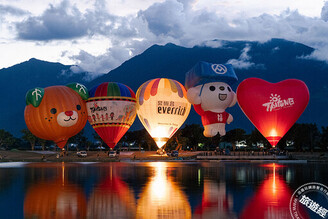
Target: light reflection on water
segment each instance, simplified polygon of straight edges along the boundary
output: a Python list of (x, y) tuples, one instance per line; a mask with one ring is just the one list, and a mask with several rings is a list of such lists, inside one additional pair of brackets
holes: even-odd
[(88, 164), (68, 163), (30, 163), (12, 167), (8, 164), (0, 169), (0, 218), (7, 218), (146, 218), (261, 218), (290, 218), (288, 205), (291, 195), (299, 186), (312, 181), (327, 183), (328, 170), (326, 164), (291, 164), (281, 165), (275, 164), (237, 163), (232, 162), (214, 163), (209, 162), (197, 163), (154, 162), (136, 163), (122, 163), (92, 163)]

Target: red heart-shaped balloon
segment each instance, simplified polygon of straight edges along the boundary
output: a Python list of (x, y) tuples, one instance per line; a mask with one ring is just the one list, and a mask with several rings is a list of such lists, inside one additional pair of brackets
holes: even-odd
[(274, 84), (258, 78), (248, 78), (241, 82), (237, 89), (237, 97), (238, 103), (244, 113), (253, 124), (274, 147), (298, 119), (305, 109), (309, 101), (309, 92), (306, 84), (302, 81), (295, 79), (288, 79)]

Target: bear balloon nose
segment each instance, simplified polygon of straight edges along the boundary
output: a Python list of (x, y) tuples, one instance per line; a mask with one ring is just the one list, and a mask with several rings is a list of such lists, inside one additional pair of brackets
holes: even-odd
[(66, 110), (65, 115), (70, 116), (74, 115), (73, 114), (73, 111), (67, 111)]

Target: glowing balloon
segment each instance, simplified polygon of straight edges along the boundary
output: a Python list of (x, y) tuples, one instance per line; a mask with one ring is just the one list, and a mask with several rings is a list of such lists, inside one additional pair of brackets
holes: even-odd
[(169, 138), (171, 138), (184, 122), (188, 116), (190, 111), (191, 105), (186, 98), (186, 91), (183, 85), (176, 81), (171, 79), (161, 78), (157, 78), (146, 82), (140, 86), (137, 92), (137, 111), (139, 119), (156, 143), (159, 148), (165, 145)]
[(115, 146), (134, 122), (136, 115), (136, 101), (135, 94), (132, 89), (125, 85), (120, 83), (112, 82), (105, 82), (101, 84), (92, 88), (89, 93), (90, 98), (87, 101), (88, 120), (94, 129), (98, 134), (110, 148), (114, 148)]
[(88, 97), (88, 92), (85, 86), (78, 83), (73, 83), (66, 86), (55, 86), (44, 88), (35, 88), (28, 91), (26, 95), (26, 105), (24, 115), (26, 124), (31, 133), (40, 138), (47, 140), (52, 140), (61, 148), (63, 148), (69, 138), (79, 133), (85, 126), (87, 119), (87, 113), (85, 103), (85, 101)]
[(255, 78), (249, 78), (240, 83), (237, 89), (237, 95), (238, 103), (245, 114), (254, 125), (270, 143), (274, 147), (298, 119), (305, 109), (309, 100), (309, 92), (307, 87), (304, 82), (294, 79), (290, 79), (275, 83), (270, 83), (261, 79)]

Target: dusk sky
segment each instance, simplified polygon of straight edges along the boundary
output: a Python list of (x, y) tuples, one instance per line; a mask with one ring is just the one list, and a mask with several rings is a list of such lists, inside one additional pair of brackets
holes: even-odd
[(66, 64), (76, 64), (81, 67), (75, 71), (81, 70), (97, 73), (106, 73), (130, 58), (141, 53), (153, 44), (163, 45), (170, 42), (181, 46), (190, 47), (197, 45), (203, 45), (218, 47), (222, 45), (219, 41), (211, 40), (247, 40), (264, 42), (272, 38), (281, 38), (305, 44), (317, 50), (309, 58), (324, 60), (328, 60), (328, 3), (323, 0), (277, 0), (273, 1), (263, 0), (164, 0), (157, 1), (151, 0), (98, 0), (94, 1), (86, 0), (0, 0), (0, 69), (22, 62), (34, 57), (38, 59)]

